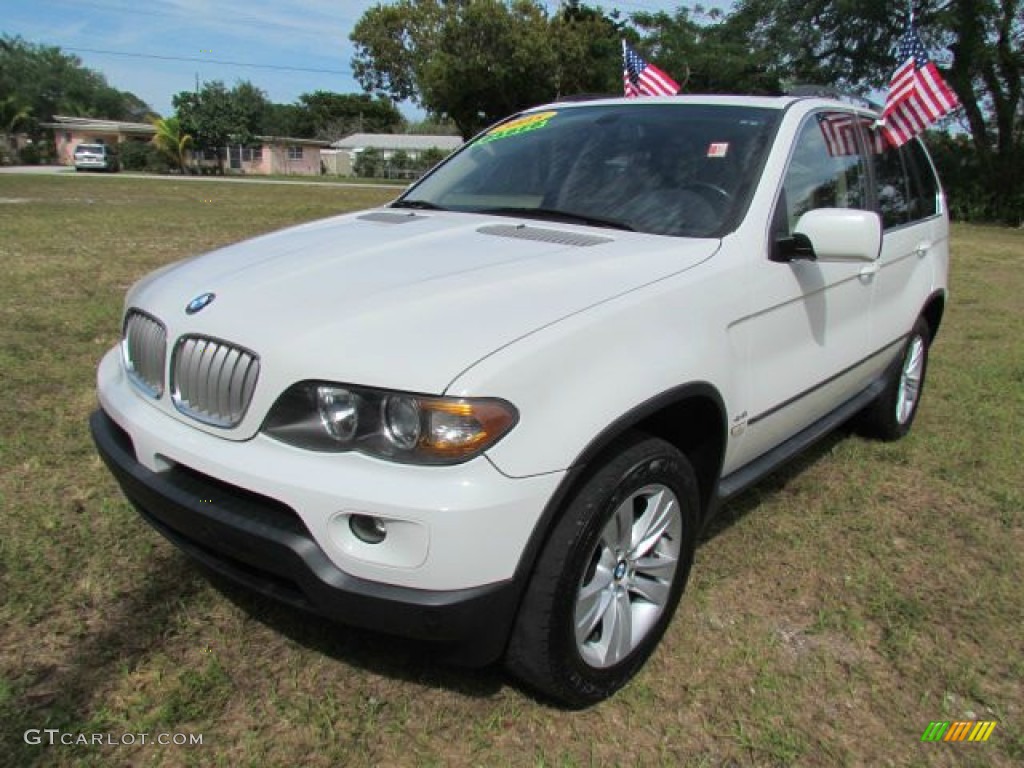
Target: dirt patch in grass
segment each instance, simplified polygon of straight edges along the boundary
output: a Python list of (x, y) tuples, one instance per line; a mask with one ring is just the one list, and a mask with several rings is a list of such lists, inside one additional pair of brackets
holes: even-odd
[[(843, 432), (726, 508), (701, 545), (689, 590), (663, 644), (635, 682), (610, 701), (578, 714), (554, 709), (516, 688), (497, 670), (469, 671), (446, 667), (416, 644), (336, 627), (206, 578), (205, 574), (149, 529), (123, 499), (91, 447), (84, 420), (94, 405), (94, 365), (117, 337), (123, 292), (133, 281), (162, 264), (291, 223), (384, 202), (394, 191), (146, 180), (2, 176), (0, 198), (27, 201), (0, 207), (0, 383), (6, 399), (0, 413), (0, 594), (0, 766), (362, 765), (1018, 765), (1024, 760), (1021, 621), (1024, 526), (1020, 459), (1024, 430), (1024, 232), (959, 226), (954, 233), (953, 293), (932, 359), (927, 392), (913, 435), (898, 444), (877, 444)], [(202, 746), (112, 745), (54, 746), (26, 744), (25, 730), (45, 728), (71, 733), (202, 733)], [(1000, 723), (986, 744), (921, 744), (920, 736), (931, 720), (990, 719)]]

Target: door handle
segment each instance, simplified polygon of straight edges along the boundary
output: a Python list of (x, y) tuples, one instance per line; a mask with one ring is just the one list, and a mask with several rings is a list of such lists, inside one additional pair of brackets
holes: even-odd
[(859, 273), (860, 277), (865, 278), (870, 278), (879, 272), (880, 268), (879, 262), (877, 260), (863, 266)]
[(914, 252), (916, 256), (921, 257), (925, 256), (933, 245), (930, 241), (921, 241), (917, 246)]

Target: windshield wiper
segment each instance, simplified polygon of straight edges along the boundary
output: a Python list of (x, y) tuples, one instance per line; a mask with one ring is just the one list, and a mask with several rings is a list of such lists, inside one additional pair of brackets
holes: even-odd
[(394, 208), (406, 208), (426, 210), (433, 210), (442, 211), (449, 210), (441, 206), (425, 200), (415, 199), (412, 200), (406, 199), (393, 202), (389, 207)]
[(473, 209), (473, 213), (498, 215), (503, 216), (515, 216), (570, 223), (577, 223), (591, 226), (615, 229), (627, 231), (636, 231), (633, 227), (621, 221), (555, 209), (547, 208), (515, 207), (502, 207), (498, 208), (487, 208)]

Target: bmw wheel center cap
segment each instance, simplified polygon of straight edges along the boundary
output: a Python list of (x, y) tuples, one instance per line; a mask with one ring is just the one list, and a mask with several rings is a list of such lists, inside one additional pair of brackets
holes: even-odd
[(185, 310), (188, 315), (192, 315), (200, 311), (210, 304), (215, 298), (215, 294), (211, 292), (207, 292), (195, 297), (186, 305)]

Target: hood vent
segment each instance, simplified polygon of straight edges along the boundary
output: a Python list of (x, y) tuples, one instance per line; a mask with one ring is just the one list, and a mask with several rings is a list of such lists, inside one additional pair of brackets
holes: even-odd
[(374, 211), (358, 216), (358, 220), (390, 224), (402, 224), (411, 222), (420, 219), (429, 218), (412, 212), (404, 213), (395, 213), (384, 211)]
[(524, 225), (489, 225), (478, 228), (477, 232), (488, 235), (528, 240), (575, 247), (590, 247), (615, 241), (611, 238), (589, 235), (575, 232), (532, 227)]

